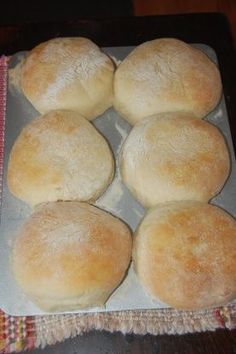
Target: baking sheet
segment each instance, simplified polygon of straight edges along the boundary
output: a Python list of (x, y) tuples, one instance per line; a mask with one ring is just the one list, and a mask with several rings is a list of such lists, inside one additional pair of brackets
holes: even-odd
[[(31, 209), (24, 203), (12, 196), (8, 190), (6, 182), (6, 173), (9, 154), (12, 146), (23, 126), (39, 114), (17, 89), (9, 82), (8, 89), (6, 119), (5, 148), (3, 186), (1, 213), (0, 238), (0, 308), (9, 314), (23, 316), (45, 314), (30, 301), (22, 292), (15, 282), (11, 272), (10, 264), (11, 250), (16, 232), (22, 224), (27, 216), (31, 214)], [(135, 200), (121, 181), (119, 173), (118, 166), (116, 166), (116, 174), (112, 183), (103, 196), (99, 198), (95, 205), (110, 212), (124, 220), (134, 231), (145, 213), (144, 208)], [(86, 312), (109, 311), (136, 309), (147, 309), (167, 307), (166, 305), (152, 299), (146, 295), (138, 281), (131, 265), (127, 276), (121, 285), (116, 289), (107, 302), (105, 307), (79, 311), (73, 311), (67, 312)], [(230, 177), (220, 194), (210, 202), (223, 208), (236, 217), (236, 170), (235, 159), (225, 103), (223, 96), (221, 101), (217, 108), (207, 116), (206, 120), (219, 127), (226, 139), (231, 155), (232, 167)], [(108, 140), (116, 158), (123, 142), (131, 129), (130, 125), (111, 108), (92, 122)], [(103, 50), (116, 59), (122, 60), (134, 47), (110, 47)], [(201, 49), (212, 59), (217, 62), (216, 53), (209, 47), (202, 44), (195, 45)], [(12, 56), (9, 67), (13, 69), (26, 53), (20, 52)]]

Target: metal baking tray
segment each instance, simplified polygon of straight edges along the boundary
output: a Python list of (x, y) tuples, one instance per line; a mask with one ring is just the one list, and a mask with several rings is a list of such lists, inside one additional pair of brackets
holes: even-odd
[[(7, 314), (24, 316), (45, 314), (30, 301), (16, 284), (11, 272), (10, 261), (12, 247), (16, 233), (19, 228), (32, 211), (27, 205), (14, 197), (7, 189), (6, 176), (9, 153), (14, 142), (24, 125), (40, 114), (38, 113), (21, 93), (9, 82), (8, 87), (6, 117), (5, 142), (4, 169), (1, 213), (0, 236), (0, 306)], [(95, 205), (124, 220), (134, 231), (145, 213), (144, 208), (135, 200), (121, 181), (117, 164), (115, 178), (105, 193), (96, 201)], [(162, 308), (168, 306), (153, 300), (145, 294), (135, 275), (131, 263), (128, 274), (122, 283), (112, 294), (104, 307), (72, 312), (90, 312)], [(210, 202), (223, 208), (231, 214), (236, 217), (236, 169), (234, 152), (224, 97), (222, 97), (221, 102), (214, 111), (207, 116), (206, 120), (219, 127), (227, 142), (231, 155), (231, 174), (221, 193)], [(116, 158), (123, 142), (131, 129), (130, 125), (111, 108), (101, 116), (95, 119), (93, 123), (97, 128), (108, 140)], [(118, 60), (123, 60), (134, 47), (110, 47), (103, 50)], [(216, 53), (208, 46), (200, 44), (193, 45), (204, 51), (211, 59), (217, 63)], [(26, 53), (22, 51), (12, 56), (8, 67), (13, 69)]]

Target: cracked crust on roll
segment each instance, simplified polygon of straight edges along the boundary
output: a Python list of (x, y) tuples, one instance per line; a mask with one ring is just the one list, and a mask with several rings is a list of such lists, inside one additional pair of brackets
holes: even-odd
[(179, 40), (171, 38), (163, 38), (146, 42), (136, 47), (123, 61), (118, 67), (115, 74), (114, 85), (114, 107), (130, 124), (134, 125), (145, 117), (159, 113), (177, 111), (189, 111), (198, 117), (202, 118), (215, 108), (221, 98), (222, 88), (221, 80), (219, 71), (216, 65), (202, 51), (191, 46)]

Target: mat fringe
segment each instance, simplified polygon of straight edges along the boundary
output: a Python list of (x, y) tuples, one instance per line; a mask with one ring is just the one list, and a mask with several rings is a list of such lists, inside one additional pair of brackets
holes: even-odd
[(36, 346), (44, 348), (47, 344), (54, 344), (67, 338), (71, 338), (92, 330), (105, 330), (111, 332), (119, 331), (125, 334), (130, 333), (143, 335), (148, 333), (153, 335), (168, 334), (181, 334), (208, 331), (213, 331), (219, 328), (226, 328), (231, 329), (236, 328), (236, 305), (230, 305), (225, 307), (199, 311), (180, 311), (172, 309), (147, 310), (143, 311), (129, 311), (102, 313), (94, 313), (86, 314), (39, 316), (35, 318), (36, 332), (37, 333)]

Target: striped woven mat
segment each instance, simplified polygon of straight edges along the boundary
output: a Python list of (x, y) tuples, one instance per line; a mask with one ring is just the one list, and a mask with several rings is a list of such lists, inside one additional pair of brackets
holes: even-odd
[[(236, 304), (208, 310), (196, 311), (179, 311), (172, 309), (144, 310), (81, 314), (19, 317), (9, 316), (0, 310), (0, 353), (10, 353), (38, 347), (43, 347), (48, 344), (52, 344), (91, 330), (106, 330), (111, 332), (120, 331), (123, 333), (149, 334), (180, 334), (198, 332), (209, 330), (212, 331), (218, 328), (225, 328), (232, 329), (236, 327)], [(3, 163), (4, 143), (4, 134), (6, 105), (7, 83), (7, 69), (8, 57), (1, 57), (0, 60), (0, 191), (1, 191)]]

